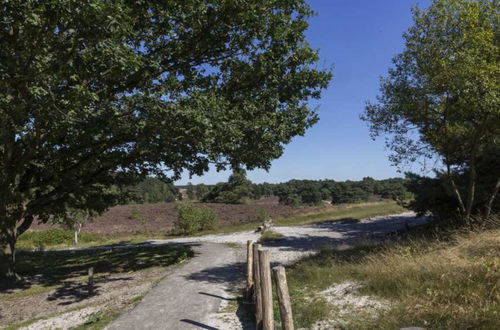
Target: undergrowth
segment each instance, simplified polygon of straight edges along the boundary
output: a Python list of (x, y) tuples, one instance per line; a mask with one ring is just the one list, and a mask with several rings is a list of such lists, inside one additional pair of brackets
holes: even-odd
[(288, 270), (288, 277), (295, 319), (298, 327), (309, 327), (317, 321), (337, 317), (332, 311), (336, 306), (326, 306), (318, 293), (331, 286), (347, 281), (355, 281), (363, 284), (360, 294), (368, 295), (391, 302), (388, 308), (380, 311), (375, 317), (365, 318), (356, 313), (351, 313), (352, 317), (342, 319), (343, 327), (347, 329), (393, 329), (412, 326), (430, 329), (500, 329), (500, 230), (491, 230), (483, 232), (457, 233), (449, 235), (440, 235), (440, 240), (433, 236), (414, 236), (402, 242), (387, 246), (375, 244), (324, 250), (315, 256), (304, 259)]

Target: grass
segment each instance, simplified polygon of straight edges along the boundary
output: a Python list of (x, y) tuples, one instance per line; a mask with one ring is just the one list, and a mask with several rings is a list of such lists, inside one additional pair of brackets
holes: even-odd
[(366, 245), (338, 250), (324, 250), (315, 256), (304, 259), (288, 270), (288, 280), (293, 303), (294, 315), (298, 327), (310, 327), (314, 322), (324, 319), (335, 318), (334, 306), (329, 306), (317, 293), (333, 285), (346, 281), (355, 281), (363, 283), (363, 288), (359, 293), (390, 301), (389, 308), (381, 311), (374, 317), (362, 317), (357, 313), (351, 318), (344, 318), (345, 329), (393, 329), (412, 326), (430, 329), (500, 329), (500, 230), (491, 230), (486, 232), (462, 234), (454, 234), (445, 240), (439, 240), (427, 236), (415, 238), (389, 246), (373, 245)]
[(284, 236), (281, 234), (272, 230), (266, 230), (261, 233), (261, 238), (260, 236), (259, 242), (266, 242), (279, 240), (283, 238)]
[[(45, 250), (46, 246), (55, 247), (63, 247), (73, 245), (74, 231), (66, 230), (59, 228), (51, 228), (51, 229), (40, 231), (28, 231), (20, 236), (17, 243), (17, 248), (24, 250)], [(106, 236), (95, 233), (80, 232), (79, 237), (79, 241), (84, 245), (91, 243), (98, 243), (106, 241)]]

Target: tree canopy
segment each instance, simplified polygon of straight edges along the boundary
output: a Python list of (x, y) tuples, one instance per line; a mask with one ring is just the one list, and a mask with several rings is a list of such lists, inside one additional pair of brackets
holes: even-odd
[[(500, 105), (499, 86), (500, 66), (498, 0), (434, 0), (426, 10), (414, 9), (414, 24), (404, 35), (406, 43), (404, 51), (393, 59), (393, 65), (387, 76), (381, 80), (380, 95), (376, 103), (368, 103), (363, 117), (369, 124), (373, 138), (385, 134), (388, 147), (394, 152), (390, 158), (395, 164), (402, 165), (414, 162), (422, 157), (439, 160), (435, 168), (439, 173), (445, 168), (443, 178), (452, 187), (451, 191), (455, 196), (462, 217), (467, 220), (473, 211), (477, 179), (476, 167), (478, 159), (488, 152), (497, 151), (500, 137)], [(500, 183), (500, 169), (496, 167), (493, 181), (484, 187), (493, 197), (497, 194)], [(460, 187), (457, 182), (467, 172), (467, 182)]]
[(34, 218), (45, 221), (58, 214), (64, 214), (66, 206), (91, 193), (104, 194), (112, 204), (117, 195), (107, 189), (111, 185), (128, 185), (147, 175), (176, 178), (185, 170), (193, 174), (203, 174), (213, 162), (219, 170), (238, 163), (250, 168), (269, 168), (271, 160), (280, 156), (284, 146), (294, 136), (303, 134), (317, 119), (315, 111), (308, 106), (308, 100), (319, 97), (331, 78), (329, 70), (317, 69), (318, 55), (304, 37), (312, 11), (304, 0), (263, 0), (241, 1), (193, 0), (164, 1), (100, 0), (38, 0), (28, 1), (4, 0), (0, 8), (0, 277), (14, 277), (14, 250), (17, 237), (30, 226)]

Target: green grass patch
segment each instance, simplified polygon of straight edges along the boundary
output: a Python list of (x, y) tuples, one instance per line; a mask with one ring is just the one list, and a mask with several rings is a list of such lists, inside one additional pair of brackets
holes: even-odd
[[(44, 250), (48, 247), (61, 246), (68, 246), (73, 245), (74, 231), (66, 230), (59, 228), (51, 228), (51, 229), (39, 231), (29, 231), (22, 234), (19, 238), (17, 244), (17, 249), (32, 250)], [(81, 232), (79, 235), (79, 242), (83, 244), (90, 243), (98, 243), (106, 241), (108, 239), (103, 235), (93, 233)]]
[(479, 233), (455, 234), (443, 241), (433, 238), (413, 237), (404, 242), (388, 246), (374, 245), (357, 246), (340, 250), (324, 250), (315, 256), (303, 259), (287, 271), (295, 318), (298, 327), (308, 327), (317, 321), (333, 317), (329, 311), (334, 307), (325, 308), (325, 301), (318, 297), (317, 293), (333, 285), (346, 281), (355, 281), (363, 283), (363, 288), (359, 293), (385, 299), (391, 302), (390, 307), (374, 317), (363, 317), (359, 315), (345, 320), (345, 329), (393, 329), (412, 326), (430, 329), (500, 329), (500, 230)]

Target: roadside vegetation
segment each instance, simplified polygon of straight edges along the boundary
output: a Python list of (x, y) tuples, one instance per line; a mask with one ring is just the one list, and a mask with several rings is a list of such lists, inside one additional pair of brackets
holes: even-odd
[[(430, 329), (500, 329), (500, 233), (498, 229), (479, 232), (429, 233), (424, 229), (425, 234), (414, 234), (395, 244), (386, 245), (366, 243), (350, 247), (326, 248), (317, 255), (302, 260), (287, 271), (295, 319), (297, 327), (309, 327), (321, 320), (329, 320), (327, 324), (338, 326), (347, 329), (393, 329), (412, 326)], [(355, 305), (344, 305), (328, 298), (323, 292), (328, 289), (346, 283), (359, 283), (361, 288), (348, 293), (366, 301), (366, 295), (375, 301), (381, 302), (382, 308), (376, 309), (371, 313), (366, 313), (366, 309), (356, 309)]]

